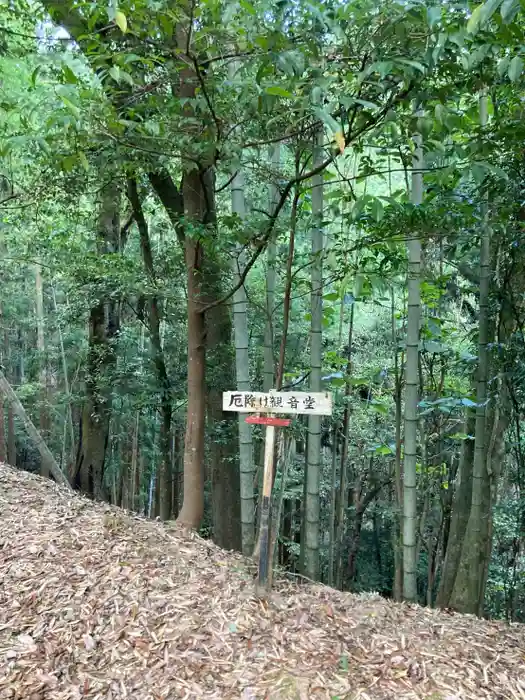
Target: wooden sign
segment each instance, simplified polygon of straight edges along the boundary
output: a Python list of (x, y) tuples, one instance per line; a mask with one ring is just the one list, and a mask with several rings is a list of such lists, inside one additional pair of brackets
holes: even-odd
[(276, 427), (290, 425), (290, 419), (279, 418), (271, 414), (289, 414), (332, 415), (332, 397), (330, 393), (282, 392), (271, 391), (267, 393), (261, 392), (231, 392), (223, 392), (223, 410), (244, 413), (254, 413), (266, 415), (248, 416), (245, 420), (249, 423), (266, 425), (263, 479), (260, 520), (258, 575), (256, 585), (256, 594), (264, 597), (271, 587), (272, 568), (271, 535), (271, 496), (273, 480)]
[(318, 415), (332, 415), (332, 397), (330, 393), (283, 392), (223, 392), (223, 410), (248, 413), (252, 412), (271, 413), (305, 414)]
[(291, 424), (291, 419), (287, 419), (270, 416), (249, 416), (245, 419), (245, 423), (265, 425), (268, 426), (283, 427), (287, 427)]

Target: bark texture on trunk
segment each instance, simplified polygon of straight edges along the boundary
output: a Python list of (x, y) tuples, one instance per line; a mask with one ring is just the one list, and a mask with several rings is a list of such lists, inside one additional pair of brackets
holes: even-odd
[[(455, 492), (449, 533), (447, 538), (445, 556), (436, 602), (437, 607), (448, 608), (460, 562), (464, 537), (468, 521), (472, 496), (472, 476), (474, 453), (474, 440), (464, 440), (462, 444), (458, 472), (458, 481)], [(468, 416), (465, 425), (465, 434), (473, 435), (475, 428), (474, 416)]]
[[(239, 461), (232, 417), (222, 411), (222, 392), (230, 389), (234, 384), (234, 357), (231, 345), (232, 327), (229, 307), (223, 304), (212, 308), (206, 314), (207, 369), (208, 401), (208, 419), (210, 435), (211, 478), (212, 484), (212, 517), (214, 541), (224, 549), (241, 550), (241, 529)], [(215, 299), (220, 298), (222, 290), (220, 268), (208, 262), (206, 274), (206, 284), (208, 295)]]
[[(476, 399), (475, 436), (472, 493), (471, 507), (464, 539), (460, 566), (455, 581), (449, 605), (460, 612), (479, 614), (484, 595), (483, 584), (484, 560), (486, 553), (486, 544), (489, 536), (490, 488), (490, 478), (487, 468), (487, 451), (489, 443), (487, 436), (487, 389), (490, 365), (488, 347), (490, 336), (490, 316), (489, 305), (491, 277), (490, 229), (488, 223), (488, 204), (485, 199), (481, 204), (482, 223), (480, 257), (479, 326), (478, 345), (478, 361)], [(487, 96), (484, 91), (479, 101), (481, 127), (487, 126)]]
[[(186, 236), (185, 245), (185, 257), (187, 277), (188, 307), (188, 361), (187, 384), (188, 398), (184, 456), (183, 503), (177, 520), (183, 526), (192, 529), (199, 529), (204, 513), (204, 453), (206, 398), (205, 376), (206, 364), (205, 350), (206, 342), (205, 318), (202, 311), (204, 294), (203, 283), (203, 251), (199, 236)], [(203, 186), (202, 173), (198, 171), (192, 171), (183, 175), (182, 192), (184, 207), (184, 214), (188, 221), (203, 225), (208, 211), (206, 193)]]
[[(147, 301), (148, 323), (153, 363), (160, 399), (160, 411), (161, 415), (159, 432), (160, 462), (158, 470), (159, 516), (161, 520), (167, 520), (171, 518), (172, 510), (172, 503), (171, 444), (172, 403), (172, 389), (167, 370), (161, 334), (161, 303), (157, 294), (151, 292)], [(141, 252), (145, 270), (150, 284), (155, 290), (157, 282), (148, 225), (145, 218), (135, 179), (128, 179), (128, 194), (132, 207), (135, 220), (139, 231)]]
[[(72, 484), (88, 495), (101, 500), (107, 500), (108, 490), (105, 481), (105, 467), (112, 403), (112, 395), (110, 375), (116, 364), (115, 344), (120, 330), (120, 302), (104, 292), (98, 302), (94, 304), (89, 313), (88, 353), (86, 379), (86, 395), (82, 411), (76, 463), (72, 479)], [(116, 183), (112, 181), (104, 187), (101, 194), (100, 211), (97, 234), (97, 250), (100, 255), (120, 252), (123, 244), (120, 226), (120, 193)]]

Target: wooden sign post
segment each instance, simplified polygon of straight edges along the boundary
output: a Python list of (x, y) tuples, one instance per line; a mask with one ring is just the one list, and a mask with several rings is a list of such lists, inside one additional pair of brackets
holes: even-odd
[(279, 418), (274, 414), (295, 414), (332, 415), (332, 397), (329, 393), (281, 392), (272, 391), (268, 393), (258, 392), (223, 392), (223, 410), (257, 414), (246, 418), (246, 422), (266, 425), (263, 482), (259, 539), (260, 548), (259, 552), (257, 590), (258, 595), (266, 595), (271, 587), (271, 496), (274, 466), (275, 428), (290, 425), (290, 419)]

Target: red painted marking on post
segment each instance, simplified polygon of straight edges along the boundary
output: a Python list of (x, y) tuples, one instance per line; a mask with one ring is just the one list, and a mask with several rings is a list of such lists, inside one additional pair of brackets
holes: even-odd
[(287, 419), (270, 416), (248, 416), (245, 420), (246, 423), (266, 425), (284, 427), (290, 426), (291, 419)]

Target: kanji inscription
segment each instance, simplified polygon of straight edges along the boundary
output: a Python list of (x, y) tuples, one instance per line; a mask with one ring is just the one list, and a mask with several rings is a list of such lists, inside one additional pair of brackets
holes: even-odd
[(224, 392), (223, 397), (223, 411), (243, 412), (282, 413), (328, 415), (332, 414), (332, 397), (330, 393), (284, 392), (272, 392), (268, 393), (258, 392)]

